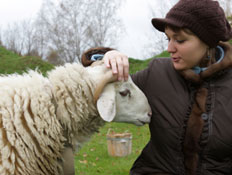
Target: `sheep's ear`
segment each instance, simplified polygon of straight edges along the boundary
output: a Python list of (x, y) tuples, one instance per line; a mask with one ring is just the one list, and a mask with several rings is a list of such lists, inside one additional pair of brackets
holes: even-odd
[(99, 113), (101, 117), (104, 121), (111, 122), (114, 118), (116, 114), (116, 104), (115, 99), (116, 93), (113, 85), (107, 85), (104, 89), (97, 102), (97, 108)]

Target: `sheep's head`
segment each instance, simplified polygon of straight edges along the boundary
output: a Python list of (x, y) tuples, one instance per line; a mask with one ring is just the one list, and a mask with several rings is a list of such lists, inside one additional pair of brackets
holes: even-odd
[(99, 97), (97, 101), (97, 108), (99, 113), (103, 120), (110, 122), (112, 121), (117, 122), (122, 122), (131, 123), (140, 126), (146, 123), (150, 123), (151, 114), (151, 110), (149, 105), (147, 99), (141, 90), (135, 85), (131, 79), (130, 77), (127, 82), (115, 82), (107, 84), (104, 88), (103, 91)]

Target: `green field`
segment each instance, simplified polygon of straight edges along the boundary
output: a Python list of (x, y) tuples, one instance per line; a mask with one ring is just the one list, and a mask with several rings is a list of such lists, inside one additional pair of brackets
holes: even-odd
[[(108, 123), (102, 128), (101, 128), (100, 132), (96, 134), (92, 137), (91, 141), (85, 144), (83, 148), (75, 155), (75, 167), (77, 175), (127, 175), (132, 164), (137, 157), (141, 152), (142, 149), (145, 145), (149, 139), (148, 125), (140, 127), (135, 126), (130, 124), (114, 123)], [(132, 133), (132, 152), (129, 156), (123, 157), (112, 157), (108, 155), (107, 144), (106, 134), (107, 134), (109, 128), (113, 129), (116, 132), (128, 132)]]
[[(148, 141), (150, 136), (149, 132), (148, 125), (140, 127), (135, 126), (131, 124), (115, 123), (107, 123), (104, 127), (100, 129), (99, 133), (97, 133), (92, 137), (90, 141), (85, 144), (78, 153), (75, 154), (75, 165), (76, 175), (127, 175), (133, 163), (139, 155), (141, 151)], [(22, 73), (30, 69), (37, 69), (45, 75), (47, 71), (55, 67), (37, 57), (29, 57), (31, 56), (23, 57), (19, 56), (1, 47), (0, 48), (0, 73), (3, 74), (18, 73)], [(132, 152), (129, 156), (123, 157), (112, 157), (108, 155), (107, 146), (107, 142), (106, 135), (109, 129), (111, 129), (116, 132), (128, 132), (132, 133)], [(130, 73), (134, 73), (139, 70), (145, 68), (151, 59), (148, 59), (144, 61), (138, 60), (130, 59)], [(160, 56), (167, 56), (166, 52)]]
[(50, 70), (55, 67), (51, 64), (42, 60), (38, 57), (26, 56), (20, 56), (16, 54), (9, 51), (2, 47), (0, 47), (0, 74), (5, 74), (20, 73), (20, 74), (25, 72), (29, 69), (33, 69), (34, 70), (36, 69), (44, 74), (46, 74), (46, 71)]

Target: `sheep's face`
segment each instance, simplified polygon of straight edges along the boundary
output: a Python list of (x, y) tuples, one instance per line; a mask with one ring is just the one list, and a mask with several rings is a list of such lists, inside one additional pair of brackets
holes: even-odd
[(132, 82), (131, 78), (126, 82), (116, 82), (108, 84), (104, 89), (102, 94), (97, 102), (97, 107), (100, 115), (105, 121), (112, 122), (110, 121), (118, 122), (122, 122), (131, 123), (140, 126), (150, 122), (151, 114), (151, 110), (149, 105), (147, 99), (141, 90)]

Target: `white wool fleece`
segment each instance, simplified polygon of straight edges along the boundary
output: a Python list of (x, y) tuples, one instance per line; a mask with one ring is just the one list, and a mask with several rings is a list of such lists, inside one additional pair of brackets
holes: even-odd
[[(96, 108), (92, 105), (88, 105), (92, 99), (91, 83), (88, 79), (83, 67), (77, 64), (66, 64), (66, 67), (58, 67), (50, 72), (47, 79), (34, 70), (22, 76), (16, 74), (0, 78), (0, 175), (32, 175), (33, 173), (40, 174), (60, 174), (62, 170), (57, 160), (61, 159), (61, 153), (64, 142), (68, 142), (74, 146), (77, 141), (81, 143), (88, 138), (84, 136), (88, 136), (97, 130), (104, 122), (96, 116)], [(63, 138), (64, 133), (63, 130), (67, 131), (66, 133), (67, 139)], [(83, 117), (88, 115), (93, 114), (92, 118)], [(78, 134), (79, 140), (75, 138)], [(81, 78), (85, 77), (85, 81)]]

